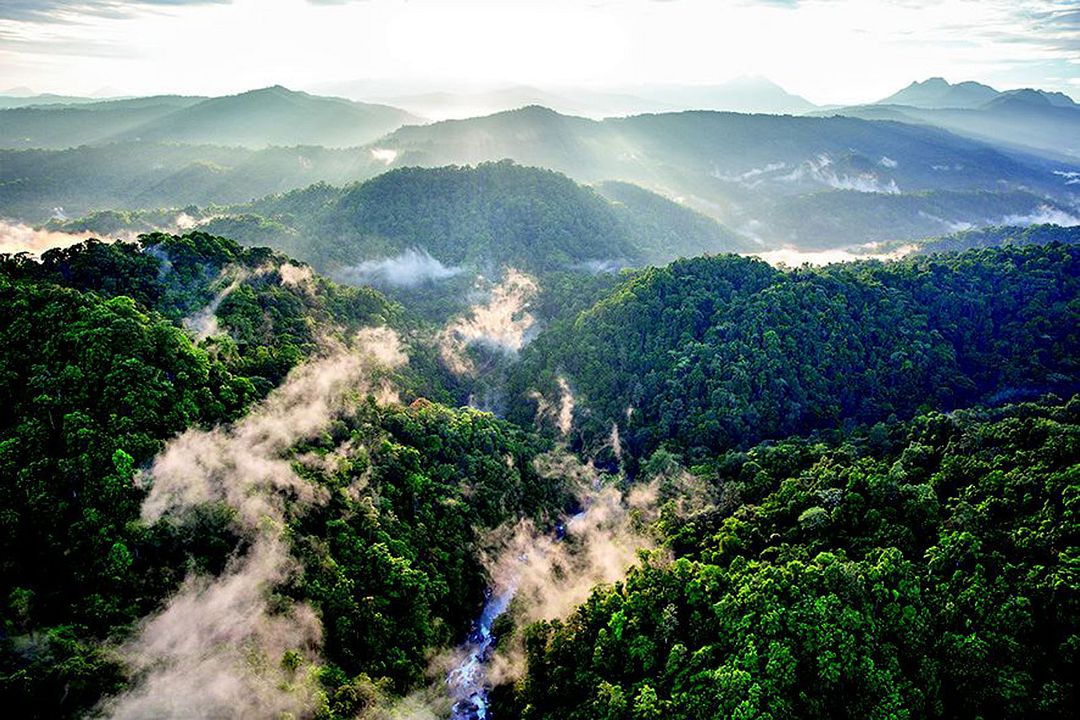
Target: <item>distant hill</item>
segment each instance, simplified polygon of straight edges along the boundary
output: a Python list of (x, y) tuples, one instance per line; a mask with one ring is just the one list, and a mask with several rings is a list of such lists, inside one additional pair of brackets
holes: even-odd
[(996, 247), (1011, 245), (1039, 245), (1056, 242), (1068, 245), (1080, 244), (1080, 226), (1063, 227), (1051, 224), (1042, 224), (1022, 227), (1010, 226), (991, 227), (964, 231), (926, 240), (919, 243), (915, 254), (961, 251), (975, 248)]
[(0, 146), (14, 148), (65, 148), (109, 142), (124, 133), (157, 121), (173, 113), (204, 101), (203, 97), (165, 96), (152, 96), (132, 99), (39, 105), (0, 110)]
[(387, 106), (358, 103), (338, 98), (320, 97), (275, 86), (231, 96), (212, 98), (166, 96), (120, 100), (74, 105), (52, 105), (17, 108), (0, 111), (0, 146), (15, 148), (62, 148), (122, 141), (162, 142), (263, 148), (268, 146), (319, 145), (327, 147), (345, 147), (365, 144), (417, 118), (402, 110)]
[(381, 97), (377, 100), (433, 120), (458, 119), (486, 115), (533, 105), (539, 105), (553, 109), (561, 113), (596, 118), (676, 109), (670, 104), (630, 92), (607, 92), (574, 88), (545, 89), (521, 85), (483, 91), (465, 92), (438, 91)]
[[(671, 186), (672, 195), (700, 196), (719, 183), (792, 194), (810, 190), (845, 188), (890, 191), (892, 182), (903, 191), (942, 189), (998, 189), (1002, 178), (1031, 187), (1057, 187), (1052, 177), (1035, 158), (1018, 158), (939, 130), (896, 123), (869, 122), (845, 117), (807, 118), (701, 111), (641, 115), (595, 121), (564, 115), (534, 106), (496, 115), (401, 128), (371, 147), (394, 153), (391, 166), (473, 163), (505, 157), (565, 172), (588, 182), (616, 178)], [(690, 176), (695, 180), (691, 186), (680, 187)]]
[(208, 145), (194, 146), (167, 143), (124, 142), (56, 150), (0, 150), (0, 215), (39, 224), (53, 217), (75, 217), (102, 210), (239, 204), (273, 193), (279, 193), (321, 181), (342, 184), (375, 174), (383, 164), (373, 162), (369, 151), (356, 149), (333, 150), (319, 147), (270, 148), (262, 150)]
[[(1066, 178), (1080, 167), (1000, 149), (937, 129), (909, 123), (868, 121), (846, 117), (794, 117), (698, 111), (644, 115), (595, 121), (561, 115), (545, 108), (529, 107), (485, 117), (402, 128), (371, 147), (392, 157), (391, 166), (475, 163), (507, 157), (521, 163), (553, 168), (586, 183), (614, 179), (635, 183), (681, 202), (766, 245), (801, 244), (821, 247), (849, 245), (873, 228), (872, 239), (913, 238), (939, 234), (957, 226), (1001, 224), (1001, 213), (1036, 216), (1045, 203), (1054, 211), (1073, 212)], [(884, 222), (877, 210), (885, 204), (902, 223)], [(826, 215), (806, 216), (807, 202), (829, 208)], [(1008, 195), (997, 207), (992, 197), (1002, 194)]]
[(1039, 153), (1054, 158), (1080, 158), (1080, 107), (1066, 94), (1028, 88), (1001, 92), (988, 86), (970, 82), (951, 84), (940, 78), (932, 78), (921, 83), (917, 82), (877, 103), (816, 112), (816, 116), (839, 114), (867, 119), (885, 119), (933, 125), (970, 137)]
[(337, 188), (324, 183), (230, 207), (189, 208), (125, 213), (106, 211), (70, 221), (52, 221), (47, 225), (52, 230), (110, 235), (171, 227), (181, 214), (202, 229), (252, 245), (269, 245), (313, 264), (320, 271), (376, 282), (381, 272), (347, 269), (365, 261), (368, 269), (385, 260), (401, 270), (401, 284), (413, 284), (407, 264), (418, 259), (417, 282), (433, 277), (451, 277), (455, 268), (491, 274), (508, 265), (534, 274), (558, 271), (604, 271), (708, 253), (746, 251), (753, 246), (712, 219), (651, 192), (624, 182), (602, 183), (595, 191), (555, 172), (502, 161), (472, 167), (406, 168), (389, 172), (362, 183)]
[(471, 167), (406, 168), (389, 172), (365, 182), (339, 189), (321, 185), (236, 207), (209, 225), (217, 233), (235, 216), (250, 228), (230, 227), (231, 234), (249, 243), (267, 242), (265, 221), (286, 228), (288, 251), (331, 274), (360, 261), (396, 258), (411, 251), (423, 252), (445, 267), (463, 266), (490, 273), (505, 265), (536, 273), (567, 269), (611, 268), (714, 252), (747, 250), (746, 242), (711, 219), (646, 190), (621, 183), (600, 185), (600, 192), (579, 185), (560, 173), (503, 161)]
[(913, 82), (903, 89), (877, 102), (876, 104), (895, 105), (904, 105), (913, 107), (934, 109), (949, 108), (974, 108), (982, 105), (1001, 94), (990, 86), (971, 81), (951, 84), (939, 76), (920, 82)]
[(815, 105), (761, 76), (744, 76), (722, 83), (695, 85), (668, 83), (630, 84), (603, 89), (577, 86), (537, 86), (521, 85), (462, 90), (432, 88), (408, 92), (396, 91), (378, 83), (365, 82), (329, 84), (324, 87), (348, 97), (387, 103), (435, 120), (462, 119), (538, 105), (563, 113), (597, 119), (653, 112), (675, 112), (683, 110), (710, 110), (778, 114), (798, 114), (816, 109)]
[(53, 94), (35, 94), (27, 88), (14, 88), (0, 95), (0, 110), (5, 109), (23, 107), (53, 105), (65, 104), (69, 105), (80, 104), (87, 104), (101, 102), (103, 98), (75, 96), (69, 96)]
[[(79, 217), (95, 210), (221, 205), (232, 205), (324, 181), (338, 186), (405, 166), (438, 167), (512, 159), (519, 164), (554, 169), (581, 183), (593, 184), (612, 180), (632, 183), (709, 216), (766, 249), (784, 246), (843, 247), (871, 240), (916, 239), (973, 226), (1009, 224), (1008, 215), (1043, 222), (1078, 217), (1073, 181), (1080, 176), (1080, 162), (1052, 159), (958, 135), (914, 121), (871, 121), (850, 117), (800, 117), (703, 111), (643, 115), (594, 121), (534, 106), (490, 116), (403, 127), (360, 148), (276, 147), (263, 150), (140, 142), (100, 145), (56, 152), (0, 152), (0, 214), (41, 223), (56, 213)], [(890, 106), (872, 106), (876, 114), (901, 113)], [(1050, 111), (1074, 115), (1071, 109), (1048, 107)]]
[(274, 86), (237, 95), (210, 99), (163, 118), (151, 124), (128, 131), (118, 139), (137, 139), (149, 141), (228, 145), (259, 148), (271, 145), (319, 145), (327, 147), (348, 147), (364, 144), (418, 118), (394, 107), (359, 103), (338, 98), (321, 97)]
[(1076, 161), (1080, 156), (1080, 106), (1066, 105), (1067, 97), (1058, 98), (1042, 92), (1026, 90), (1001, 94), (980, 107), (964, 109), (928, 109), (897, 105), (873, 105), (842, 108), (815, 114), (824, 115), (841, 115), (873, 120), (887, 120), (936, 126), (970, 138), (992, 142), (1000, 146), (1042, 155), (1049, 158)]

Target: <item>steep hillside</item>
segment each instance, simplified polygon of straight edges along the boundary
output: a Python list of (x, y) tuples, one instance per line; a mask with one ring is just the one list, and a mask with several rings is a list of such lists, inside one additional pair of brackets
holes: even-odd
[(755, 260), (724, 256), (683, 261), (637, 274), (575, 319), (543, 335), (526, 348), (511, 377), (512, 393), (521, 400), (515, 416), (524, 422), (535, 413), (534, 388), (549, 398), (560, 395), (554, 379), (563, 377), (574, 397), (577, 425), (573, 438), (588, 450), (602, 447), (617, 426), (623, 450), (641, 457), (667, 442), (698, 455), (715, 450), (850, 421), (871, 422), (896, 414), (909, 415), (921, 406), (952, 409), (996, 392), (1073, 391), (1080, 380), (1077, 293), (1080, 288), (1080, 248), (1055, 244), (983, 250), (887, 263), (859, 263), (781, 272)]
[[(1080, 165), (1042, 159), (911, 123), (867, 121), (848, 117), (815, 118), (708, 112), (692, 112), (613, 118), (601, 122), (561, 115), (537, 106), (486, 117), (405, 127), (363, 148), (336, 150), (306, 147), (261, 150), (131, 143), (56, 151), (0, 151), (0, 214), (39, 224), (61, 210), (72, 217), (96, 210), (237, 203), (321, 181), (339, 184), (370, 178), (387, 170), (413, 166), (434, 167), (509, 159), (562, 172), (579, 182), (631, 181), (706, 214), (767, 249), (793, 244), (809, 247), (841, 247), (877, 239), (911, 239), (944, 233), (961, 226), (1001, 225), (1007, 216), (1038, 218), (1044, 209), (1076, 218), (1077, 200), (1071, 182)], [(883, 222), (879, 214), (886, 204), (893, 222)], [(989, 202), (969, 200), (985, 194)]]
[[(238, 653), (214, 678), (236, 681), (255, 660), (268, 662), (259, 672), (308, 677), (298, 688), (285, 682), (262, 688), (249, 702), (264, 708), (271, 697), (304, 697), (311, 689), (335, 699), (333, 717), (355, 717), (379, 693), (402, 692), (422, 682), (426, 653), (454, 642), (483, 594), (481, 543), (491, 528), (526, 516), (541, 522), (569, 502), (560, 480), (540, 476), (533, 463), (544, 444), (484, 412), (450, 409), (425, 400), (408, 407), (360, 382), (375, 375), (374, 359), (396, 364), (379, 372), (411, 401), (418, 388), (408, 378), (424, 365), (424, 352), (383, 324), (396, 312), (374, 291), (339, 287), (265, 248), (243, 250), (230, 241), (196, 233), (181, 236), (147, 236), (137, 245), (88, 243), (36, 259), (0, 257), (0, 386), (8, 403), (0, 425), (0, 466), (9, 490), (0, 497), (0, 593), (14, 604), (0, 622), (0, 699), (21, 718), (80, 717), (101, 712), (158, 716), (170, 710), (139, 694), (146, 677), (116, 640), (134, 640), (154, 615), (187, 592), (258, 598), (273, 587), (273, 608), (227, 602), (195, 619), (244, 636), (236, 647), (213, 636), (210, 653)], [(302, 641), (268, 656), (253, 620), (289, 619), (283, 637), (302, 638), (310, 607), (319, 608), (321, 652), (316, 662)], [(186, 458), (178, 468), (191, 505), (155, 518), (147, 500), (169, 479), (159, 460), (170, 452)], [(214, 716), (229, 701), (212, 692), (199, 696)], [(198, 645), (201, 629), (187, 626), (184, 643)], [(196, 320), (220, 322), (215, 333), (203, 335)], [(283, 372), (305, 358), (312, 365), (287, 375)], [(167, 672), (176, 646), (154, 672)]]
[[(856, 243), (866, 227), (874, 227), (877, 237), (910, 238), (943, 232), (958, 224), (986, 225), (1002, 223), (992, 205), (979, 209), (950, 199), (971, 193), (1029, 193), (1017, 215), (1036, 214), (1043, 203), (1056, 204), (1063, 211), (1074, 212), (1075, 199), (1066, 183), (1077, 166), (1001, 151), (989, 145), (916, 124), (866, 121), (847, 117), (790, 117), (708, 112), (686, 112), (589, 121), (534, 107), (487, 117), (405, 128), (372, 145), (373, 151), (386, 154), (392, 165), (434, 165), (464, 161), (472, 163), (504, 157), (561, 171), (587, 182), (615, 179), (629, 181), (671, 196), (772, 247), (793, 242), (822, 247)], [(829, 201), (845, 210), (830, 227), (795, 227), (773, 219), (803, 214), (798, 205), (811, 194), (836, 195)], [(876, 221), (874, 211), (845, 200), (874, 202), (894, 195), (905, 199), (901, 226)], [(940, 213), (918, 205), (923, 193), (961, 193), (940, 196)]]
[(237, 209), (294, 227), (299, 242), (291, 252), (325, 269), (396, 256), (410, 250), (421, 250), (447, 266), (463, 266), (490, 272), (505, 264), (537, 273), (601, 262), (613, 267), (711, 252), (733, 251), (746, 245), (712, 220), (632, 185), (607, 188), (619, 196), (617, 202), (606, 199), (603, 185), (598, 193), (552, 171), (501, 162), (481, 164), (475, 167), (409, 168), (391, 171), (366, 182), (338, 190), (322, 186), (268, 198)]
[(1076, 691), (1077, 657), (1067, 650), (1078, 638), (1077, 587), (1070, 577), (1077, 531), (1072, 519), (1080, 454), (1080, 405), (1051, 398), (1046, 403), (950, 414), (925, 413), (908, 423), (888, 422), (852, 433), (789, 439), (723, 455), (696, 468), (692, 480), (709, 493), (681, 517), (679, 483), (688, 484), (669, 454), (657, 453), (649, 478), (667, 503), (656, 532), (676, 559), (669, 563), (658, 553), (633, 570), (624, 583), (600, 587), (567, 618), (532, 625), (523, 632), (529, 670), (498, 706), (516, 718), (572, 720), (603, 717), (661, 717), (676, 720), (727, 717), (865, 718), (870, 717), (1071, 717)]

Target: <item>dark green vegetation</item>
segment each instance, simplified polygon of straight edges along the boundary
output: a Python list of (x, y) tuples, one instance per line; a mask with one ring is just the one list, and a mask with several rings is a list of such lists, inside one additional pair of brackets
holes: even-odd
[[(0, 654), (0, 700), (21, 717), (77, 717), (128, 682), (107, 645), (128, 635), (134, 622), (156, 608), (189, 572), (217, 574), (244, 538), (235, 535), (231, 508), (211, 504), (177, 521), (148, 525), (138, 518), (144, 493), (135, 475), (179, 430), (234, 420), (302, 358), (315, 351), (315, 335), (398, 321), (399, 312), (372, 290), (340, 287), (317, 276), (295, 281), (299, 266), (266, 249), (245, 250), (221, 238), (195, 233), (184, 236), (146, 235), (138, 245), (90, 243), (47, 253), (40, 263), (22, 256), (0, 261), (0, 389), (7, 405), (0, 429), (0, 599), (4, 607)], [(485, 413), (450, 410), (423, 400), (410, 408), (362, 402), (321, 437), (296, 449), (307, 478), (330, 489), (330, 502), (293, 518), (294, 551), (309, 570), (295, 586), (282, 589), (317, 605), (323, 615), (326, 662), (318, 671), (333, 716), (352, 717), (375, 687), (408, 689), (422, 673), (425, 650), (454, 640), (482, 594), (478, 542), (484, 530), (512, 518), (553, 514), (566, 503), (558, 483), (537, 477), (530, 460), (544, 444)], [(220, 301), (216, 315), (225, 334), (194, 344), (179, 322), (220, 292), (223, 276), (245, 279)], [(423, 388), (424, 354), (422, 348), (399, 380), (402, 389)], [(309, 460), (334, 452), (337, 465)]]
[(1065, 227), (1043, 224), (1023, 227), (1010, 226), (992, 227), (975, 230), (968, 230), (920, 242), (915, 252), (921, 254), (962, 251), (977, 248), (1010, 245), (1042, 245), (1054, 242), (1065, 244), (1080, 244), (1080, 226)]
[(156, 234), (142, 235), (138, 243), (104, 243), (93, 240), (69, 248), (47, 251), (39, 262), (25, 256), (6, 257), (0, 264), (8, 279), (57, 284), (80, 291), (90, 291), (108, 297), (123, 295), (179, 326), (184, 320), (196, 334), (203, 324), (199, 313), (217, 298), (216, 319), (223, 333), (207, 340), (207, 348), (233, 371), (250, 379), (262, 394), (278, 384), (289, 370), (314, 350), (320, 333), (354, 331), (361, 326), (383, 324), (395, 317), (395, 308), (373, 289), (338, 286), (314, 275), (309, 268), (294, 264), (287, 258), (266, 248), (244, 249), (231, 240), (198, 232), (182, 236)]
[(337, 424), (314, 449), (326, 453), (348, 447), (336, 470), (314, 474), (333, 493), (331, 502), (295, 522), (295, 551), (304, 563), (305, 574), (294, 590), (297, 597), (316, 604), (322, 614), (327, 665), (321, 670), (333, 717), (353, 717), (365, 702), (355, 695), (373, 678), (401, 693), (423, 681), (427, 651), (457, 643), (474, 614), (486, 583), (479, 562), (482, 534), (511, 519), (524, 516), (542, 519), (559, 511), (569, 502), (558, 482), (538, 476), (531, 462), (543, 444), (488, 414), (467, 409), (453, 410), (421, 400), (406, 408), (359, 407), (355, 415)]
[(143, 616), (182, 579), (186, 567), (219, 570), (228, 550), (226, 510), (208, 510), (187, 536), (136, 524), (142, 495), (133, 485), (133, 469), (159, 451), (162, 440), (190, 425), (234, 418), (257, 394), (251, 379), (231, 374), (224, 364), (193, 344), (177, 326), (126, 296), (107, 297), (47, 282), (19, 279), (6, 272), (0, 278), (0, 368), (0, 390), (6, 407), (0, 427), (0, 475), (5, 480), (0, 508), (0, 596), (4, 605), (3, 639), (0, 643), (0, 696), (11, 711), (30, 717), (66, 716), (95, 703), (101, 694), (120, 687), (122, 672), (99, 646), (111, 631)]
[[(595, 193), (555, 173), (499, 163), (472, 169), (404, 170), (343, 190), (320, 184), (245, 207), (267, 233), (289, 227), (299, 248), (322, 232), (377, 258), (420, 247), (447, 266), (518, 264), (544, 277), (532, 311), (548, 325), (509, 369), (510, 420), (433, 403), (492, 388), (447, 380), (427, 323), (368, 287), (341, 287), (278, 252), (203, 233), (145, 235), (136, 243), (88, 243), (31, 257), (0, 258), (0, 393), (10, 410), (0, 420), (0, 701), (22, 717), (79, 717), (135, 681), (113, 651), (192, 574), (218, 575), (253, 542), (230, 506), (213, 503), (151, 525), (142, 519), (139, 473), (177, 432), (236, 421), (329, 337), (346, 338), (361, 328), (388, 325), (401, 334), (411, 362), (393, 376), (404, 402), (381, 405), (362, 395), (327, 422), (326, 431), (285, 451), (301, 479), (326, 491), (323, 502), (285, 501), (286, 538), (303, 571), (271, 589), (276, 603), (309, 603), (322, 622), (321, 658), (312, 669), (316, 718), (355, 718), (422, 685), (429, 653), (460, 641), (483, 598), (486, 532), (528, 516), (546, 529), (574, 504), (562, 479), (541, 476), (533, 461), (551, 443), (534, 430), (532, 389), (554, 397), (563, 375), (577, 397), (571, 446), (617, 473), (609, 482), (658, 485), (657, 550), (615, 586), (603, 586), (567, 619), (525, 627), (528, 673), (495, 696), (502, 715), (540, 718), (1067, 717), (1075, 703), (1080, 601), (1075, 575), (1080, 411), (1076, 399), (997, 407), (1004, 402), (1076, 391), (1080, 260), (1072, 228), (992, 229), (938, 240), (939, 247), (1004, 245), (961, 252), (784, 272), (736, 255), (681, 260), (665, 267), (592, 275), (572, 268), (628, 250), (642, 260), (675, 240), (701, 242), (717, 226), (633, 186), (603, 184)], [(605, 449), (614, 422), (621, 428), (622, 462)], [(141, 216), (106, 214), (98, 222), (130, 223)], [(270, 662), (301, 663), (288, 652)]]
[[(714, 221), (640, 188), (621, 184), (599, 189), (612, 200), (555, 172), (503, 162), (468, 167), (412, 168), (391, 171), (366, 182), (340, 189), (319, 185), (237, 207), (243, 221), (256, 217), (281, 225), (293, 240), (288, 252), (332, 272), (364, 260), (389, 258), (411, 249), (423, 250), (446, 266), (463, 266), (493, 272), (505, 265), (536, 273), (579, 267), (589, 263), (626, 264), (666, 261), (682, 255), (739, 250), (747, 245)], [(246, 240), (256, 242), (264, 231), (256, 223)], [(229, 216), (211, 223), (211, 229), (232, 222)], [(655, 232), (658, 225), (669, 228), (665, 236)]]
[[(687, 260), (637, 273), (588, 310), (543, 335), (527, 348), (511, 375), (511, 394), (523, 399), (532, 386), (554, 396), (554, 376), (565, 375), (581, 409), (578, 442), (588, 449), (604, 443), (613, 423), (619, 425), (624, 447), (641, 458), (668, 441), (698, 458), (709, 451), (850, 422), (874, 422), (892, 414), (909, 415), (919, 407), (958, 408), (996, 392), (1074, 391), (1078, 380), (1080, 248), (1053, 244), (980, 250), (959, 255), (922, 257), (895, 263), (867, 262), (782, 272), (758, 260), (725, 256)], [(532, 401), (523, 401), (514, 416), (525, 423), (534, 413)]]
[(416, 118), (397, 108), (353, 102), (338, 98), (320, 97), (275, 86), (231, 96), (213, 98), (162, 96), (61, 106), (51, 105), (0, 110), (0, 146), (13, 148), (61, 149), (87, 145), (127, 141), (199, 145), (208, 144), (262, 148), (269, 146), (321, 145), (327, 147), (352, 147), (366, 144)]
[(1071, 717), (1075, 714), (1080, 640), (1080, 588), (1076, 580), (1080, 475), (1080, 406), (1073, 401), (921, 416), (907, 423), (890, 422), (853, 432), (782, 441), (722, 455), (694, 469), (725, 498), (685, 520), (660, 520), (656, 529), (677, 558), (669, 565), (660, 552), (615, 586), (600, 588), (571, 617), (527, 629), (529, 671), (506, 708), (507, 716), (566, 720), (606, 718), (940, 718)]

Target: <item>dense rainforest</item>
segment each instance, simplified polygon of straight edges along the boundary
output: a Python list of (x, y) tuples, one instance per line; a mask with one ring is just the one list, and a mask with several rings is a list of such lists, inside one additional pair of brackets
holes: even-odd
[[(337, 286), (264, 249), (246, 250), (222, 238), (195, 233), (184, 236), (144, 235), (139, 245), (92, 243), (46, 253), (39, 261), (18, 255), (0, 261), (3, 396), (10, 401), (3, 420), (0, 462), (6, 482), (0, 506), (0, 596), (6, 599), (0, 661), (0, 695), (24, 717), (78, 716), (123, 686), (121, 668), (106, 649), (176, 588), (187, 572), (221, 572), (239, 542), (230, 506), (210, 503), (176, 522), (144, 523), (138, 512), (146, 492), (134, 479), (169, 437), (189, 426), (208, 426), (235, 420), (304, 358), (317, 352), (315, 335), (383, 324), (399, 313), (373, 290)], [(317, 467), (306, 473), (334, 493), (332, 502), (294, 520), (296, 553), (311, 569), (293, 591), (323, 606), (328, 629), (325, 674), (329, 708), (361, 702), (333, 698), (337, 687), (353, 682), (362, 670), (406, 689), (422, 669), (425, 650), (451, 641), (482, 593), (477, 547), (481, 529), (510, 517), (554, 515), (568, 501), (555, 481), (539, 478), (529, 461), (544, 445), (486, 414), (429, 404), (381, 408), (360, 399), (352, 412), (301, 451), (325, 455), (341, 446), (338, 470)], [(244, 282), (218, 301), (215, 317), (225, 331), (196, 342), (181, 322), (215, 299), (216, 287), (242, 277)], [(368, 490), (361, 495), (344, 492), (360, 476)], [(398, 385), (421, 388), (404, 369)]]
[[(481, 378), (458, 377), (445, 366), (440, 322), (369, 287), (340, 285), (281, 253), (201, 232), (143, 235), (135, 243), (91, 241), (33, 256), (0, 256), (0, 390), (9, 408), (0, 421), (0, 603), (0, 698), (23, 717), (109, 716), (145, 679), (125, 653), (131, 638), (195, 578), (230, 578), (264, 540), (265, 525), (278, 521), (293, 571), (268, 584), (272, 617), (309, 607), (321, 626), (317, 653), (291, 646), (249, 663), (284, 673), (276, 691), (305, 697), (304, 717), (387, 718), (431, 683), (429, 661), (464, 638), (492, 580), (486, 558), (500, 532), (527, 518), (540, 536), (558, 536), (588, 508), (575, 473), (551, 471), (551, 458), (573, 451), (591, 463), (586, 497), (605, 488), (649, 495), (652, 507), (632, 514), (645, 549), (624, 580), (600, 585), (569, 615), (500, 625), (508, 649), (523, 643), (523, 665), (492, 696), (497, 717), (563, 718), (766, 717), (1067, 717), (1075, 700), (1078, 601), (1075, 575), (1077, 468), (1077, 249), (1047, 229), (996, 248), (784, 271), (752, 259), (720, 254), (617, 274), (565, 269), (540, 273), (536, 337)], [(247, 522), (244, 509), (222, 498), (196, 503), (181, 514), (146, 515), (157, 459), (183, 436), (240, 439), (301, 371), (376, 329), (397, 338), (409, 362), (384, 370), (385, 386), (358, 387), (313, 432), (291, 436), (262, 461), (283, 460), (294, 477), (268, 522)], [(453, 404), (500, 382), (507, 418)], [(556, 405), (560, 393), (572, 393), (564, 430), (547, 420), (536, 399)], [(634, 189), (605, 185), (603, 194), (633, 203)], [(426, 302), (435, 307), (448, 286), (429, 285)], [(499, 164), (484, 172), (519, 174), (520, 167)], [(978, 236), (969, 245), (1001, 244), (998, 237)], [(532, 179), (568, 184), (555, 174)]]
[(1059, 0), (618, 2), (103, 0), (0, 0), (0, 405), (0, 716), (33, 720), (1057, 720), (1080, 717), (1080, 105), (1080, 5)]
[(672, 511), (655, 526), (674, 560), (659, 551), (634, 568), (623, 582), (599, 589), (569, 617), (533, 625), (526, 632), (529, 674), (513, 690), (508, 716), (527, 718), (851, 718), (1070, 717), (1075, 713), (1080, 639), (1080, 594), (1076, 581), (1080, 456), (1079, 401), (1055, 399), (997, 409), (922, 414), (908, 422), (880, 423), (848, 433), (834, 431), (812, 438), (793, 438), (719, 455), (694, 468), (695, 475), (724, 492), (717, 501), (680, 520)]
[[(731, 252), (750, 249), (752, 244), (711, 219), (662, 196), (627, 183), (606, 182), (594, 190), (552, 171), (506, 161), (482, 163), (475, 167), (403, 168), (389, 171), (367, 181), (339, 187), (321, 183), (235, 205), (127, 212), (108, 210), (71, 220), (53, 220), (48, 227), (71, 232), (87, 231), (107, 235), (128, 231), (140, 232), (172, 223), (180, 212), (204, 230), (249, 244), (274, 246), (326, 273), (336, 274), (363, 261), (394, 258), (408, 251), (422, 251), (446, 267), (492, 272), (505, 265), (537, 274), (590, 265), (620, 266), (662, 262), (705, 252)], [(412, 285), (425, 278), (406, 278), (395, 284)]]
[(977, 250), (957, 255), (933, 255), (890, 263), (866, 262), (782, 271), (756, 259), (725, 256), (694, 258), (634, 274), (588, 310), (557, 324), (527, 347), (508, 379), (512, 397), (519, 398), (514, 418), (526, 423), (535, 413), (528, 389), (540, 385), (544, 393), (557, 395), (556, 378), (565, 378), (581, 410), (574, 442), (592, 451), (605, 442), (614, 424), (630, 454), (641, 458), (666, 442), (699, 458), (710, 451), (847, 423), (877, 422), (892, 415), (909, 416), (920, 407), (951, 409), (986, 399), (1075, 390), (1078, 377), (1080, 251), (1073, 245), (1054, 244)]

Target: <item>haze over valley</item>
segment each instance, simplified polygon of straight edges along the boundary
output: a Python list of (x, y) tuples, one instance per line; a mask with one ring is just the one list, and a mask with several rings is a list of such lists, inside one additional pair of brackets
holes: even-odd
[(323, 720), (701, 720), (705, 718), (1073, 718), (1080, 643), (1077, 500), (1080, 484), (1080, 10), (1056, 0), (670, 0), (603, 1), (338, 0), (21, 0), (0, 5), (0, 600), (0, 704), (17, 718), (259, 718)]

